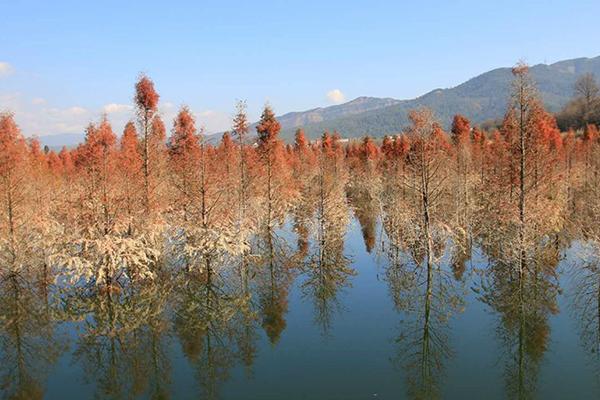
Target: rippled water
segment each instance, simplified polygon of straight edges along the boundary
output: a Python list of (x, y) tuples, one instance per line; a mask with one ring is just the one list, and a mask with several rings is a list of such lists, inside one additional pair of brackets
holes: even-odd
[[(23, 398), (75, 399), (110, 398), (337, 399), (383, 399), (440, 397), (446, 399), (528, 397), (547, 399), (592, 399), (600, 397), (598, 381), (599, 359), (584, 347), (584, 331), (599, 328), (577, 324), (583, 317), (572, 300), (578, 281), (570, 272), (575, 256), (572, 248), (565, 250), (558, 269), (560, 288), (551, 311), (524, 312), (537, 323), (520, 325), (483, 301), (486, 271), (490, 263), (476, 248), (461, 277), (450, 268), (450, 255), (445, 255), (435, 273), (445, 278), (433, 281), (431, 303), (427, 306), (424, 274), (419, 275), (414, 286), (402, 286), (403, 272), (395, 269), (385, 252), (386, 244), (379, 234), (374, 246), (355, 218), (350, 224), (343, 249), (353, 273), (344, 274), (326, 295), (315, 290), (305, 270), (294, 267), (287, 284), (275, 283), (276, 301), (269, 302), (258, 283), (253, 292), (248, 318), (240, 317), (234, 301), (232, 319), (220, 323), (219, 316), (190, 317), (202, 311), (185, 302), (184, 287), (174, 287), (164, 302), (158, 294), (113, 308), (104, 304), (93, 308), (77, 322), (57, 312), (45, 323), (31, 321), (22, 325), (26, 331), (19, 332), (22, 348), (4, 347), (2, 359), (14, 365), (2, 384), (6, 394), (16, 379), (29, 388)], [(138, 318), (137, 328), (122, 335), (105, 331), (113, 319), (119, 327)], [(284, 252), (294, 253), (295, 235), (283, 231), (277, 239), (290, 245)], [(18, 351), (30, 352), (20, 365)], [(157, 300), (162, 306), (144, 308)], [(522, 336), (525, 327), (534, 334)], [(195, 287), (202, 298), (202, 287)], [(260, 282), (258, 274), (251, 279)]]

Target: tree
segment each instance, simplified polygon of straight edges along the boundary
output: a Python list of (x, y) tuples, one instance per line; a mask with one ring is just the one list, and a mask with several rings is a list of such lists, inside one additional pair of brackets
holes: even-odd
[(18, 127), (15, 122), (12, 114), (0, 114), (0, 190), (3, 194), (0, 199), (2, 206), (0, 224), (0, 258), (3, 269), (0, 273), (0, 276), (16, 274), (25, 266), (28, 261), (26, 257), (26, 249), (25, 229), (27, 229), (30, 197), (27, 188), (28, 181), (27, 170), (27, 150), (26, 143)]
[(158, 108), (159, 94), (155, 91), (153, 81), (147, 76), (142, 74), (139, 78), (135, 86), (135, 102), (138, 119), (142, 135), (142, 151), (144, 184), (144, 195), (143, 199), (146, 215), (150, 213), (152, 199), (151, 198), (151, 181), (153, 173), (151, 142), (150, 138), (153, 130), (153, 120)]
[(258, 135), (258, 140), (259, 152), (263, 153), (267, 156), (272, 156), (279, 139), (278, 136), (281, 128), (280, 124), (277, 120), (271, 106), (267, 104), (264, 108), (259, 122), (256, 128)]
[(423, 109), (410, 112), (409, 117), (412, 124), (405, 133), (409, 136), (411, 148), (408, 154), (407, 168), (410, 175), (404, 178), (404, 184), (411, 190), (415, 205), (416, 216), (420, 214), (418, 219), (421, 241), (424, 247), (425, 263), (428, 269), (432, 268), (434, 261), (433, 239), (439, 230), (443, 230), (440, 224), (443, 223), (443, 218), (438, 209), (439, 205), (445, 200), (446, 192), (445, 183), (447, 179), (447, 171), (444, 167), (448, 159), (448, 151), (443, 134), (429, 109)]
[(87, 210), (87, 221), (81, 220), (88, 225), (82, 226), (84, 230), (88, 229), (104, 235), (112, 232), (118, 228), (116, 215), (118, 208), (116, 201), (115, 184), (116, 178), (115, 174), (116, 162), (116, 137), (107, 119), (103, 118), (98, 127), (92, 124), (88, 126), (81, 162), (85, 169), (87, 180), (87, 186), (85, 195), (90, 204)]
[(265, 194), (263, 200), (265, 211), (263, 222), (263, 227), (270, 231), (276, 218), (282, 218), (288, 206), (289, 190), (289, 186), (288, 171), (284, 157), (284, 146), (278, 136), (281, 128), (271, 107), (267, 104), (264, 109), (259, 122), (256, 128), (258, 135), (258, 144), (256, 150), (261, 163)]
[(600, 88), (597, 83), (593, 74), (591, 73), (587, 73), (580, 76), (577, 80), (574, 86), (574, 90), (577, 97), (581, 99), (583, 103), (583, 118), (586, 124), (589, 120), (594, 104), (598, 101), (598, 96), (600, 92)]
[(197, 200), (199, 191), (198, 180), (200, 166), (201, 152), (199, 137), (197, 135), (194, 118), (188, 107), (183, 107), (175, 118), (172, 133), (169, 144), (169, 154), (174, 177), (175, 179), (174, 185), (179, 193), (176, 210), (183, 212), (183, 221), (189, 221), (193, 214), (193, 209)]
[[(60, 269), (59, 273), (66, 281), (75, 287), (81, 285), (94, 289), (96, 294), (120, 292), (132, 282), (151, 281), (156, 276), (153, 270), (158, 256), (158, 251), (151, 240), (151, 236), (141, 235), (134, 237), (127, 236), (130, 220), (121, 208), (120, 195), (118, 188), (120, 181), (118, 170), (120, 153), (116, 146), (116, 137), (108, 120), (104, 116), (99, 124), (90, 124), (86, 131), (85, 143), (77, 149), (77, 164), (80, 171), (78, 196), (79, 214), (64, 231), (62, 246), (49, 258), (52, 265)], [(130, 131), (125, 141), (132, 139)]]
[(471, 168), (471, 132), (470, 121), (465, 117), (461, 115), (455, 115), (452, 124), (451, 133), (456, 155), (456, 190), (455, 201), (457, 223), (464, 227), (468, 218), (470, 194), (469, 180), (469, 176)]
[[(350, 260), (343, 254), (344, 248), (344, 239), (349, 217), (346, 202), (345, 188), (348, 178), (347, 170), (339, 166), (340, 160), (338, 155), (321, 146), (318, 158), (317, 170), (308, 183), (303, 194), (311, 206), (305, 205), (305, 211), (302, 217), (311, 223), (303, 226), (314, 226), (313, 250), (304, 264), (303, 271), (308, 279), (301, 285), (305, 292), (313, 301), (315, 308), (315, 320), (320, 326), (324, 334), (328, 332), (333, 314), (337, 305), (337, 294), (341, 287), (349, 286), (349, 278), (356, 272), (348, 266)], [(308, 239), (306, 244), (308, 248)]]
[(128, 235), (133, 235), (133, 227), (140, 215), (140, 205), (143, 205), (143, 161), (138, 151), (139, 143), (135, 126), (132, 122), (128, 122), (125, 127), (120, 143), (118, 166), (121, 188), (121, 199), (126, 216), (128, 226), (127, 231)]
[(233, 120), (232, 133), (238, 140), (239, 155), (238, 162), (239, 173), (238, 196), (239, 194), (238, 206), (239, 214), (238, 219), (239, 229), (242, 233), (246, 227), (246, 218), (248, 197), (249, 181), (247, 158), (246, 137), (249, 132), (249, 125), (246, 113), (246, 101), (239, 101), (236, 105), (236, 114)]
[(222, 212), (224, 218), (233, 223), (238, 221), (239, 215), (236, 210), (239, 205), (239, 163), (237, 159), (239, 156), (239, 150), (233, 140), (230, 132), (225, 132), (222, 136), (221, 140), (213, 155), (218, 160), (212, 167), (214, 174), (220, 177), (219, 179), (222, 193), (219, 203), (220, 212)]

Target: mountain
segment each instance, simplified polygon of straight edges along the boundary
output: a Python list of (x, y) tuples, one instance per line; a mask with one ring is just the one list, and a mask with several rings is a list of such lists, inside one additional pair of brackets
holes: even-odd
[(367, 97), (363, 96), (346, 103), (323, 108), (321, 107), (302, 112), (291, 112), (278, 117), (279, 123), (286, 127), (295, 127), (319, 123), (325, 121), (341, 118), (351, 115), (358, 115), (367, 112), (395, 105), (402, 102), (391, 98), (383, 98)]
[[(382, 109), (402, 103), (402, 101), (390, 98), (380, 98), (363, 96), (342, 104), (326, 107), (320, 107), (300, 112), (292, 112), (276, 117), (282, 126), (282, 137), (287, 140), (291, 140), (294, 136), (296, 129), (302, 127), (312, 132), (311, 138), (315, 138), (321, 135), (326, 128), (332, 131), (337, 128), (328, 128), (331, 121), (342, 121), (346, 119), (354, 117), (359, 118), (366, 113)], [(250, 132), (254, 134), (257, 123), (250, 125)], [(218, 134), (213, 136), (221, 138), (221, 134)]]
[[(384, 99), (361, 97), (344, 104), (301, 112), (287, 113), (278, 118), (282, 125), (282, 138), (291, 139), (296, 129), (302, 127), (311, 139), (320, 136), (324, 130), (337, 130), (345, 137), (358, 137), (367, 134), (378, 137), (388, 134), (399, 132), (408, 123), (407, 115), (410, 110), (421, 107), (430, 107), (442, 124), (448, 128), (453, 116), (459, 113), (465, 115), (475, 123), (480, 123), (487, 120), (501, 118), (504, 114), (509, 98), (512, 78), (511, 68), (498, 68), (482, 74), (452, 88), (444, 89), (437, 89), (415, 99), (405, 100)], [(530, 68), (531, 75), (548, 110), (554, 112), (563, 107), (573, 95), (573, 86), (577, 78), (584, 73), (591, 72), (600, 78), (600, 56), (593, 58), (579, 58), (557, 62), (549, 65), (539, 64)]]
[[(446, 127), (450, 125), (452, 117), (456, 114), (463, 114), (475, 123), (501, 118), (504, 114), (509, 98), (512, 79), (511, 68), (499, 68), (484, 73), (452, 88), (434, 90), (414, 99), (400, 100), (389, 98), (359, 97), (349, 102), (328, 107), (322, 107), (300, 112), (291, 112), (277, 117), (282, 127), (281, 137), (291, 142), (297, 128), (302, 127), (310, 138), (317, 138), (326, 130), (336, 130), (346, 137), (359, 137), (367, 134), (378, 137), (399, 132), (408, 124), (407, 115), (410, 110), (421, 107), (430, 107), (441, 123)], [(593, 58), (582, 58), (560, 61), (549, 65), (539, 64), (530, 68), (531, 75), (545, 104), (549, 111), (555, 112), (562, 108), (573, 96), (573, 86), (577, 78), (585, 73), (590, 72), (600, 79), (600, 56)], [(85, 136), (76, 134), (40, 136), (41, 144), (56, 148), (64, 145), (73, 146), (82, 141)], [(221, 135), (212, 135), (209, 140), (216, 143)], [(251, 132), (255, 132), (255, 123), (251, 127)]]

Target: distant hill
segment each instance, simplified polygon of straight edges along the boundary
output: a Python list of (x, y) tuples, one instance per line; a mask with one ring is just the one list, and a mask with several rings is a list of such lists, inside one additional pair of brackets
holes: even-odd
[[(501, 118), (504, 114), (509, 98), (512, 79), (511, 68), (498, 68), (482, 74), (455, 87), (447, 89), (437, 89), (417, 98), (410, 100), (381, 99), (360, 97), (347, 103), (330, 107), (285, 114), (279, 117), (282, 127), (282, 137), (291, 139), (296, 129), (301, 126), (310, 138), (316, 138), (325, 130), (337, 130), (345, 137), (356, 137), (365, 135), (380, 136), (401, 131), (406, 124), (408, 111), (423, 106), (431, 108), (442, 124), (448, 128), (453, 116), (458, 113), (465, 115), (477, 124), (490, 119)], [(530, 71), (547, 108), (553, 112), (557, 111), (569, 101), (573, 94), (573, 86), (577, 78), (583, 73), (592, 72), (600, 79), (600, 56), (593, 58), (581, 58), (557, 62), (550, 65), (540, 64), (531, 67)], [(362, 103), (370, 104), (362, 112), (357, 105)]]
[[(288, 141), (292, 139), (297, 128), (302, 127), (310, 138), (317, 138), (326, 130), (337, 130), (345, 137), (359, 137), (367, 134), (378, 137), (399, 132), (408, 124), (407, 115), (410, 110), (421, 107), (430, 107), (445, 128), (449, 126), (454, 115), (459, 113), (465, 115), (474, 123), (480, 123), (487, 120), (501, 118), (504, 114), (509, 98), (512, 79), (511, 68), (499, 68), (484, 73), (452, 88), (434, 90), (414, 99), (400, 100), (389, 98), (359, 97), (349, 102), (328, 107), (322, 107), (300, 112), (291, 112), (277, 117), (282, 126), (281, 136)], [(588, 72), (594, 73), (600, 80), (600, 56), (593, 58), (582, 58), (560, 61), (549, 65), (537, 64), (529, 69), (547, 108), (554, 113), (562, 108), (573, 96), (573, 85), (579, 76)], [(64, 145), (72, 147), (84, 139), (83, 134), (66, 134), (39, 137), (41, 142), (55, 148)], [(209, 139), (216, 142), (221, 135), (215, 135)], [(255, 123), (251, 127), (251, 132), (255, 132)]]
[(72, 133), (67, 134), (61, 134), (49, 135), (41, 136), (38, 138), (42, 146), (48, 146), (50, 149), (58, 151), (64, 146), (68, 148), (76, 147), (79, 143), (83, 142), (85, 138), (85, 134)]
[[(85, 134), (72, 133), (70, 134), (64, 134), (46, 135), (38, 137), (42, 147), (47, 145), (50, 149), (56, 151), (60, 151), (63, 146), (69, 148), (74, 148), (81, 143), (85, 142)], [(212, 134), (204, 137), (206, 142), (217, 146), (221, 139), (221, 135)]]

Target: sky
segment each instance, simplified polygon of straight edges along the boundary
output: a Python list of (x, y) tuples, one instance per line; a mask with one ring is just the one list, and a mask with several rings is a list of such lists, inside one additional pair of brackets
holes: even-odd
[(0, 0), (2, 27), (0, 31), (0, 111), (12, 111), (25, 136), (83, 132), (86, 125), (106, 113), (118, 132), (132, 115), (133, 85), (141, 72), (152, 78), (161, 97), (161, 112), (169, 127), (177, 110), (183, 105), (189, 106), (207, 133), (228, 130), (236, 101), (246, 99), (251, 119), (256, 121), (265, 102), (269, 102), (278, 114), (337, 104), (361, 96), (391, 97), (399, 99), (413, 98), (434, 89), (451, 87), (493, 68), (511, 66), (520, 59), (532, 64), (600, 55), (600, 36), (597, 19), (600, 14), (600, 1), (526, 1), (409, 1), (325, 1), (206, 1), (46, 1)]

